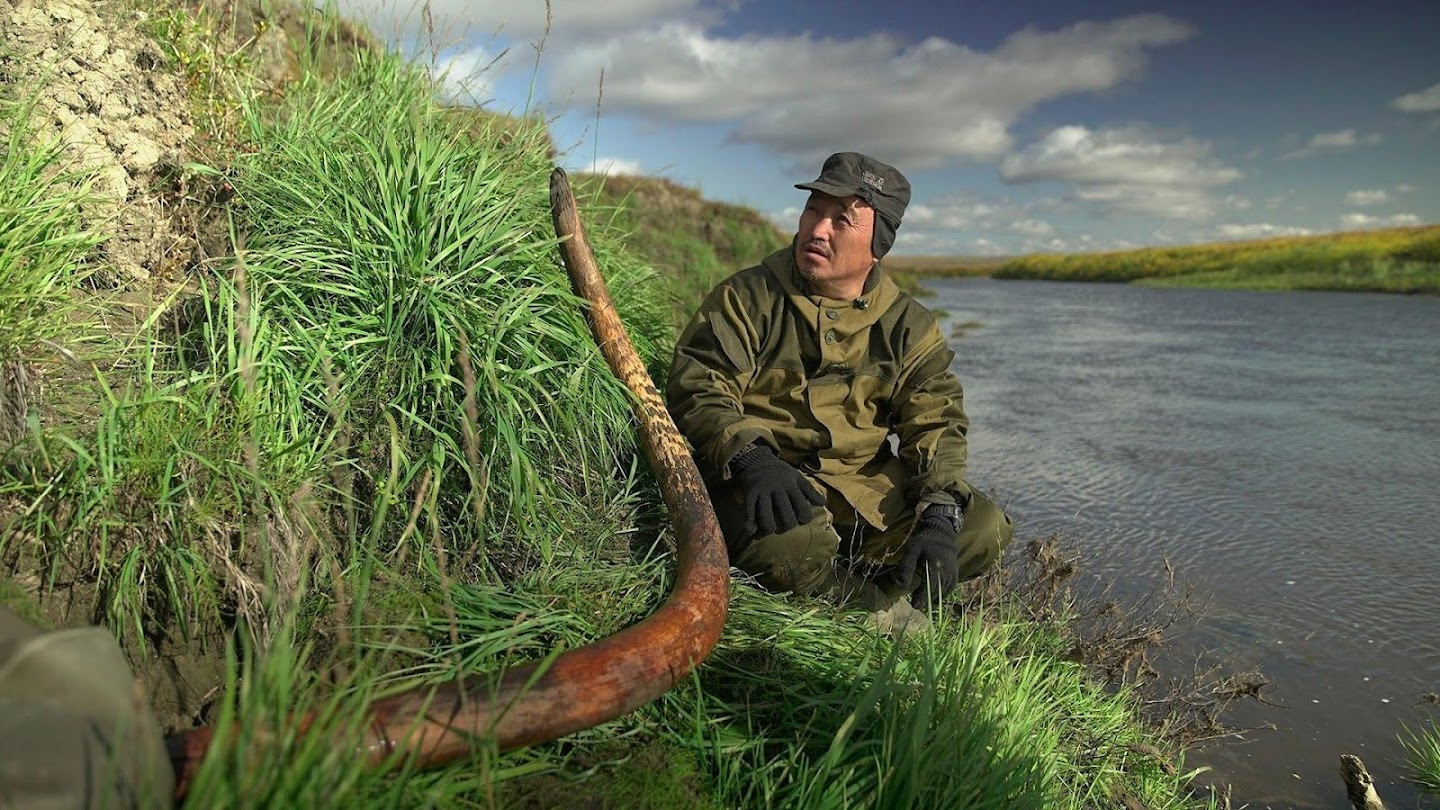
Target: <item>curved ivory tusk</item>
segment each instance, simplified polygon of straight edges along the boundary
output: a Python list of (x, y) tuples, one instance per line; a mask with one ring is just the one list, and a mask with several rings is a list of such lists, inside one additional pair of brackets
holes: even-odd
[[(582, 228), (565, 171), (557, 168), (551, 174), (551, 207), (563, 258), (575, 292), (588, 301), (587, 319), (610, 368), (634, 395), (642, 448), (659, 483), (674, 524), (678, 547), (678, 570), (671, 596), (652, 616), (614, 635), (555, 657), (507, 670), (497, 680), (477, 675), (414, 690), (373, 703), (362, 749), (372, 765), (408, 761), (423, 770), (469, 756), (482, 743), (493, 743), (502, 751), (556, 739), (626, 714), (663, 694), (707, 656), (721, 635), (727, 612), (729, 563), (722, 535), (697, 467), (613, 307)], [(210, 742), (210, 729), (200, 728), (169, 739), (178, 795), (182, 797)]]

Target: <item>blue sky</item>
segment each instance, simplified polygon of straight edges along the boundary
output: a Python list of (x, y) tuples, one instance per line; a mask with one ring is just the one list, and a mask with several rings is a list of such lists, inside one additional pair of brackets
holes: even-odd
[[(566, 167), (660, 176), (697, 188), (712, 199), (751, 205), (791, 230), (805, 195), (792, 184), (813, 179), (826, 154), (843, 150), (863, 151), (895, 165), (910, 177), (914, 191), (895, 253), (969, 255), (1107, 249), (1440, 222), (1440, 2), (1235, 2), (911, 2), (716, 0), (554, 0), (548, 39), (543, 0), (431, 0), (436, 63), (457, 97), (502, 112), (537, 111), (546, 116)], [(342, 9), (415, 50), (418, 7), (341, 0)]]

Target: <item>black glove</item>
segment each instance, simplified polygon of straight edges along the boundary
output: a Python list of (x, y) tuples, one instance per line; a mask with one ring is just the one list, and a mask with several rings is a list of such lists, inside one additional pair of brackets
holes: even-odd
[(729, 465), (746, 497), (746, 529), (753, 536), (762, 536), (787, 531), (812, 519), (814, 506), (822, 506), (826, 500), (805, 478), (799, 471), (779, 458), (768, 445), (759, 442), (735, 457)]
[(921, 609), (937, 604), (952, 592), (957, 585), (959, 572), (958, 517), (948, 517), (932, 506), (922, 517), (907, 542), (905, 555), (896, 574), (897, 581), (911, 596), (912, 605)]

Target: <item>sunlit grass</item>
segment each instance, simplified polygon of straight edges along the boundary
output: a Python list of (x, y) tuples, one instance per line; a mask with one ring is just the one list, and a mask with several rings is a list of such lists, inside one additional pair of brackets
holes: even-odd
[(1084, 281), (1140, 281), (1154, 285), (1229, 287), (1253, 289), (1315, 289), (1413, 293), (1440, 293), (1440, 226), (1420, 227), (1306, 237), (1144, 249), (1109, 253), (1032, 255), (1008, 260), (993, 273), (996, 278), (1035, 278)]
[[(1151, 807), (1206, 807), (1211, 802), (1191, 795), (1176, 754), (1140, 729), (1136, 699), (1098, 686), (1082, 666), (1065, 660), (1066, 642), (1052, 631), (1016, 619), (999, 621), (1003, 608), (979, 618), (941, 622), (933, 631), (898, 645), (866, 625), (862, 614), (842, 612), (828, 604), (772, 595), (737, 581), (725, 633), (715, 651), (694, 676), (634, 715), (552, 744), (500, 757), (501, 768), (562, 768), (568, 760), (603, 761), (621, 738), (634, 738), (624, 750), (662, 749), (688, 752), (698, 765), (710, 801), (726, 807), (1117, 807), (1127, 798)], [(468, 642), (455, 649), (441, 642), (421, 671), (447, 674), (486, 669), (605, 636), (657, 608), (668, 583), (667, 561), (578, 552), (577, 558), (537, 569), (508, 588), (466, 587), (453, 592), (456, 618), (432, 617), (430, 634), (442, 639), (451, 620), (459, 623)], [(524, 779), (503, 789), (518, 802), (528, 794)], [(588, 796), (585, 777), (576, 775), (573, 790)], [(613, 786), (601, 777), (594, 789), (603, 794)]]
[[(544, 556), (550, 533), (536, 504), (585, 469), (606, 469), (631, 452), (628, 402), (622, 388), (604, 368), (559, 265), (548, 210), (548, 141), (538, 124), (521, 141), (512, 130), (504, 148), (456, 132), (429, 101), (427, 79), (394, 58), (362, 60), (355, 71), (334, 83), (312, 83), (292, 92), (276, 114), (253, 109), (248, 118), (255, 150), (235, 179), (246, 219), (253, 227), (244, 253), (252, 308), (264, 315), (253, 340), (275, 359), (258, 370), (260, 386), (297, 432), (323, 430), (327, 385), (317, 360), (326, 358), (351, 425), (375, 425), (387, 413), (401, 426), (400, 448), (411, 458), (424, 458), (443, 492), (471, 490), (470, 475), (484, 481), (487, 521), (471, 526), (463, 510), (452, 514), (452, 533), (471, 534), (465, 545), (499, 532), (523, 536)], [(651, 358), (665, 324), (647, 310), (655, 296), (634, 294), (647, 276), (635, 261), (607, 263), (616, 299)], [(463, 412), (459, 360), (463, 340), (474, 372), (480, 470), (468, 469), (460, 443)], [(227, 308), (236, 294), (227, 275), (215, 276)], [(374, 436), (362, 428), (353, 439), (361, 456), (369, 452)]]
[(88, 176), (62, 165), (59, 143), (34, 130), (29, 121), (31, 103), (15, 85), (0, 84), (0, 363), (32, 360), (55, 353), (44, 345), (72, 338), (77, 334), (77, 305), (70, 292), (87, 274), (86, 256), (101, 240), (101, 235), (83, 226), (79, 215), (88, 195)]
[(1400, 737), (1400, 741), (1406, 753), (1406, 762), (1412, 781), (1433, 792), (1440, 794), (1440, 725), (1432, 723), (1427, 727), (1416, 730), (1407, 729)]
[[(0, 549), (21, 569), (38, 566), (48, 585), (62, 577), (94, 583), (107, 623), (139, 641), (166, 628), (216, 627), (232, 611), (266, 627), (266, 593), (285, 590), (312, 565), (326, 589), (332, 564), (353, 565), (366, 541), (393, 553), (395, 544), (443, 542), (466, 566), (530, 565), (629, 494), (634, 452), (628, 394), (604, 368), (557, 258), (544, 183), (550, 166), (543, 133), (500, 149), (441, 126), (424, 79), (395, 56), (367, 63), (338, 83), (313, 82), (295, 90), (278, 114), (258, 106), (246, 110), (254, 147), (233, 173), (242, 204), (235, 216), (236, 255), (204, 267), (196, 295), (164, 304), (131, 343), (124, 363), (91, 376), (101, 395), (82, 423), (46, 426), (18, 449), (0, 477), (0, 492), (20, 509), (0, 536)], [(596, 235), (619, 305), (642, 351), (653, 363), (669, 330), (665, 300), (643, 265), (618, 253), (602, 232)], [(41, 220), (32, 206), (22, 214), (41, 231), (20, 231), (39, 246), (71, 251), (41, 267), (28, 243), (3, 267), (56, 289), (67, 262), (91, 244), (70, 220)], [(64, 315), (43, 307), (4, 321), (26, 328), (25, 341), (55, 335)], [(429, 480), (417, 526), (392, 505), (414, 494)], [(336, 538), (316, 559), (300, 554), (297, 543), (317, 535)]]

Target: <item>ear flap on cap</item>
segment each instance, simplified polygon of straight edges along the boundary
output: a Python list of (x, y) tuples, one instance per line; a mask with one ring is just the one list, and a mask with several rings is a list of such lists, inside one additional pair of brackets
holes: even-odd
[(893, 245), (896, 239), (896, 227), (890, 223), (887, 217), (881, 216), (877, 210), (874, 219), (872, 238), (872, 252), (876, 259), (881, 259), (886, 255)]

